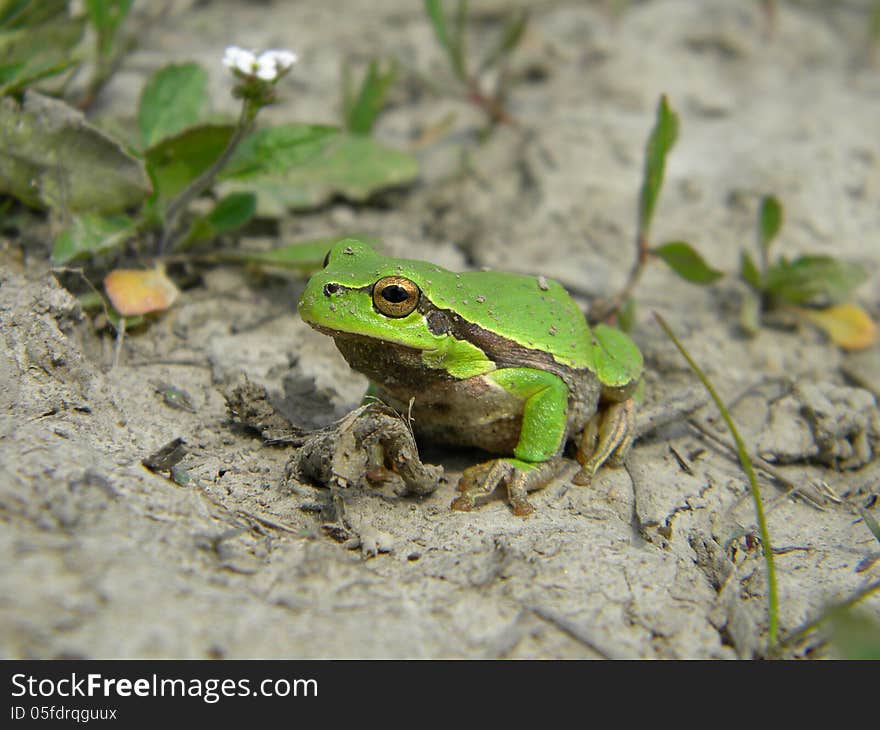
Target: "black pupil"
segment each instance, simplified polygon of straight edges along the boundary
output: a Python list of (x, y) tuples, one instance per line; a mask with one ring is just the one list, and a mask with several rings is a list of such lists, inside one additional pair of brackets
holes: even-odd
[(387, 301), (391, 303), (400, 303), (406, 301), (409, 297), (409, 292), (403, 287), (395, 284), (384, 287), (381, 292), (382, 297)]

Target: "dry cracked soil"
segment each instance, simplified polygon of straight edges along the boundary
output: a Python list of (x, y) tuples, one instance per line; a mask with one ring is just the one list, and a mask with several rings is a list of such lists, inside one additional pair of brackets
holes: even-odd
[[(170, 312), (125, 339), (119, 363), (113, 366), (114, 344), (51, 274), (44, 251), (5, 242), (0, 271), (0, 541), (0, 655), (19, 658), (87, 657), (744, 658), (764, 656), (767, 638), (767, 582), (747, 480), (728, 448), (724, 426), (708, 400), (693, 414), (652, 429), (636, 442), (624, 469), (603, 469), (589, 488), (563, 479), (532, 495), (536, 513), (517, 518), (500, 495), (472, 513), (450, 512), (456, 475), (478, 456), (427, 447), (427, 459), (445, 466), (448, 478), (428, 497), (399, 497), (385, 489), (343, 489), (347, 535), (324, 528), (326, 491), (283, 478), (292, 447), (271, 447), (231, 422), (222, 393), (244, 377), (264, 387), (294, 423), (326, 425), (357, 406), (365, 386), (326, 338), (305, 326), (295, 313), (302, 277), (258, 277), (232, 266), (205, 267)], [(294, 48), (301, 57), (267, 119), (337, 122), (340, 62), (394, 54), (405, 71), (375, 132), (380, 139), (416, 154), (422, 169), (416, 184), (361, 204), (340, 200), (282, 218), (272, 244), (357, 231), (376, 237), (389, 253), (457, 268), (486, 266), (554, 277), (576, 292), (581, 304), (618, 291), (631, 264), (643, 151), (659, 96), (665, 93), (682, 119), (653, 230), (654, 240), (689, 240), (719, 269), (736, 271), (741, 248), (752, 245), (760, 196), (773, 193), (786, 207), (778, 254), (825, 253), (861, 263), (871, 272), (856, 300), (877, 319), (880, 312), (880, 72), (866, 47), (864, 18), (870, 3), (778, 2), (772, 20), (755, 2), (656, 0), (624, 4), (546, 0), (532, 1), (529, 28), (511, 64), (510, 112), (517, 121), (481, 138), (482, 116), (465, 101), (436, 94), (418, 79), (442, 75), (443, 59), (419, 2), (176, 2), (148, 28), (100, 100), (99, 113), (125, 118), (149, 73), (171, 61), (198, 60), (209, 70), (215, 108), (231, 114), (230, 82), (219, 61), (225, 45)], [(742, 286), (733, 275), (708, 288), (689, 285), (657, 262), (640, 283), (633, 336), (647, 360), (644, 413), (661, 416), (681, 398), (703, 398), (693, 375), (650, 314), (661, 311), (718, 387), (751, 450), (773, 461), (784, 482), (760, 473), (778, 577), (780, 631), (783, 636), (880, 578), (879, 546), (857, 510), (879, 519), (878, 409), (880, 349), (845, 354), (813, 328), (764, 328), (751, 340), (736, 323)], [(144, 467), (142, 460), (177, 437), (186, 441), (184, 486)], [(474, 46), (487, 42), (512, 2), (474, 2)], [(835, 656), (820, 632), (787, 646), (786, 657)], [(161, 395), (169, 385), (189, 393), (194, 410), (176, 408)], [(863, 601), (861, 611), (880, 617), (880, 595)]]

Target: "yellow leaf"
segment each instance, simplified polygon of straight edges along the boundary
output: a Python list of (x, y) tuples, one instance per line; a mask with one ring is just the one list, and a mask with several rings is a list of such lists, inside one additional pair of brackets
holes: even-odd
[(876, 326), (867, 313), (858, 306), (851, 304), (842, 304), (819, 310), (796, 308), (797, 313), (825, 331), (833, 342), (842, 348), (851, 350), (868, 348), (876, 341)]
[(118, 269), (111, 272), (104, 278), (104, 288), (114, 308), (122, 315), (126, 317), (145, 314), (150, 312), (167, 310), (173, 303), (179, 292), (173, 282), (167, 277), (163, 268), (159, 266), (151, 270), (132, 270)]

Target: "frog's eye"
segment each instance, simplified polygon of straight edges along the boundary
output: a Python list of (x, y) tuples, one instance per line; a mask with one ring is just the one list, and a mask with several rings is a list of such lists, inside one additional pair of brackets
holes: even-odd
[(418, 304), (420, 293), (418, 286), (410, 280), (399, 276), (390, 276), (379, 280), (373, 287), (373, 302), (376, 309), (384, 315), (393, 318), (399, 318), (404, 317), (412, 312)]
[(322, 267), (322, 268), (326, 268), (329, 263), (330, 259), (330, 253), (329, 249), (323, 260)]

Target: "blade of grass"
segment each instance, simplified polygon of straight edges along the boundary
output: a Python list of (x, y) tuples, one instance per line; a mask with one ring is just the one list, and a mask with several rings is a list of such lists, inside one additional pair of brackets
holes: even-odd
[(666, 95), (662, 95), (658, 104), (656, 122), (647, 142), (642, 186), (640, 191), (638, 224), (639, 238), (647, 240), (656, 203), (662, 187), (667, 157), (675, 143), (678, 135), (678, 115), (669, 107)]
[(762, 265), (762, 273), (766, 273), (768, 266), (768, 255), (770, 247), (780, 230), (783, 222), (783, 208), (776, 197), (769, 195), (762, 198), (759, 213), (758, 239)]
[(479, 73), (482, 74), (516, 49), (522, 38), (528, 22), (528, 10), (522, 10), (508, 20), (497, 43), (487, 54), (480, 64)]
[(763, 554), (767, 570), (768, 592), (768, 648), (771, 652), (776, 644), (778, 618), (778, 603), (775, 570), (771, 545), (758, 484), (754, 469), (746, 448), (726, 407), (703, 371), (691, 357), (660, 314), (653, 312), (655, 318), (689, 365), (708, 392), (722, 416), (735, 442), (740, 463), (749, 480), (761, 539)]
[(437, 39), (446, 52), (454, 72), (460, 80), (466, 81), (466, 76), (461, 48), (458, 44), (458, 38), (450, 36), (446, 21), (446, 17), (440, 0), (425, 0), (425, 8)]
[(467, 4), (467, 0), (458, 0), (454, 21), (454, 26), (453, 47), (455, 50), (457, 71), (462, 78), (467, 78), (466, 57), (466, 28), (468, 9)]

